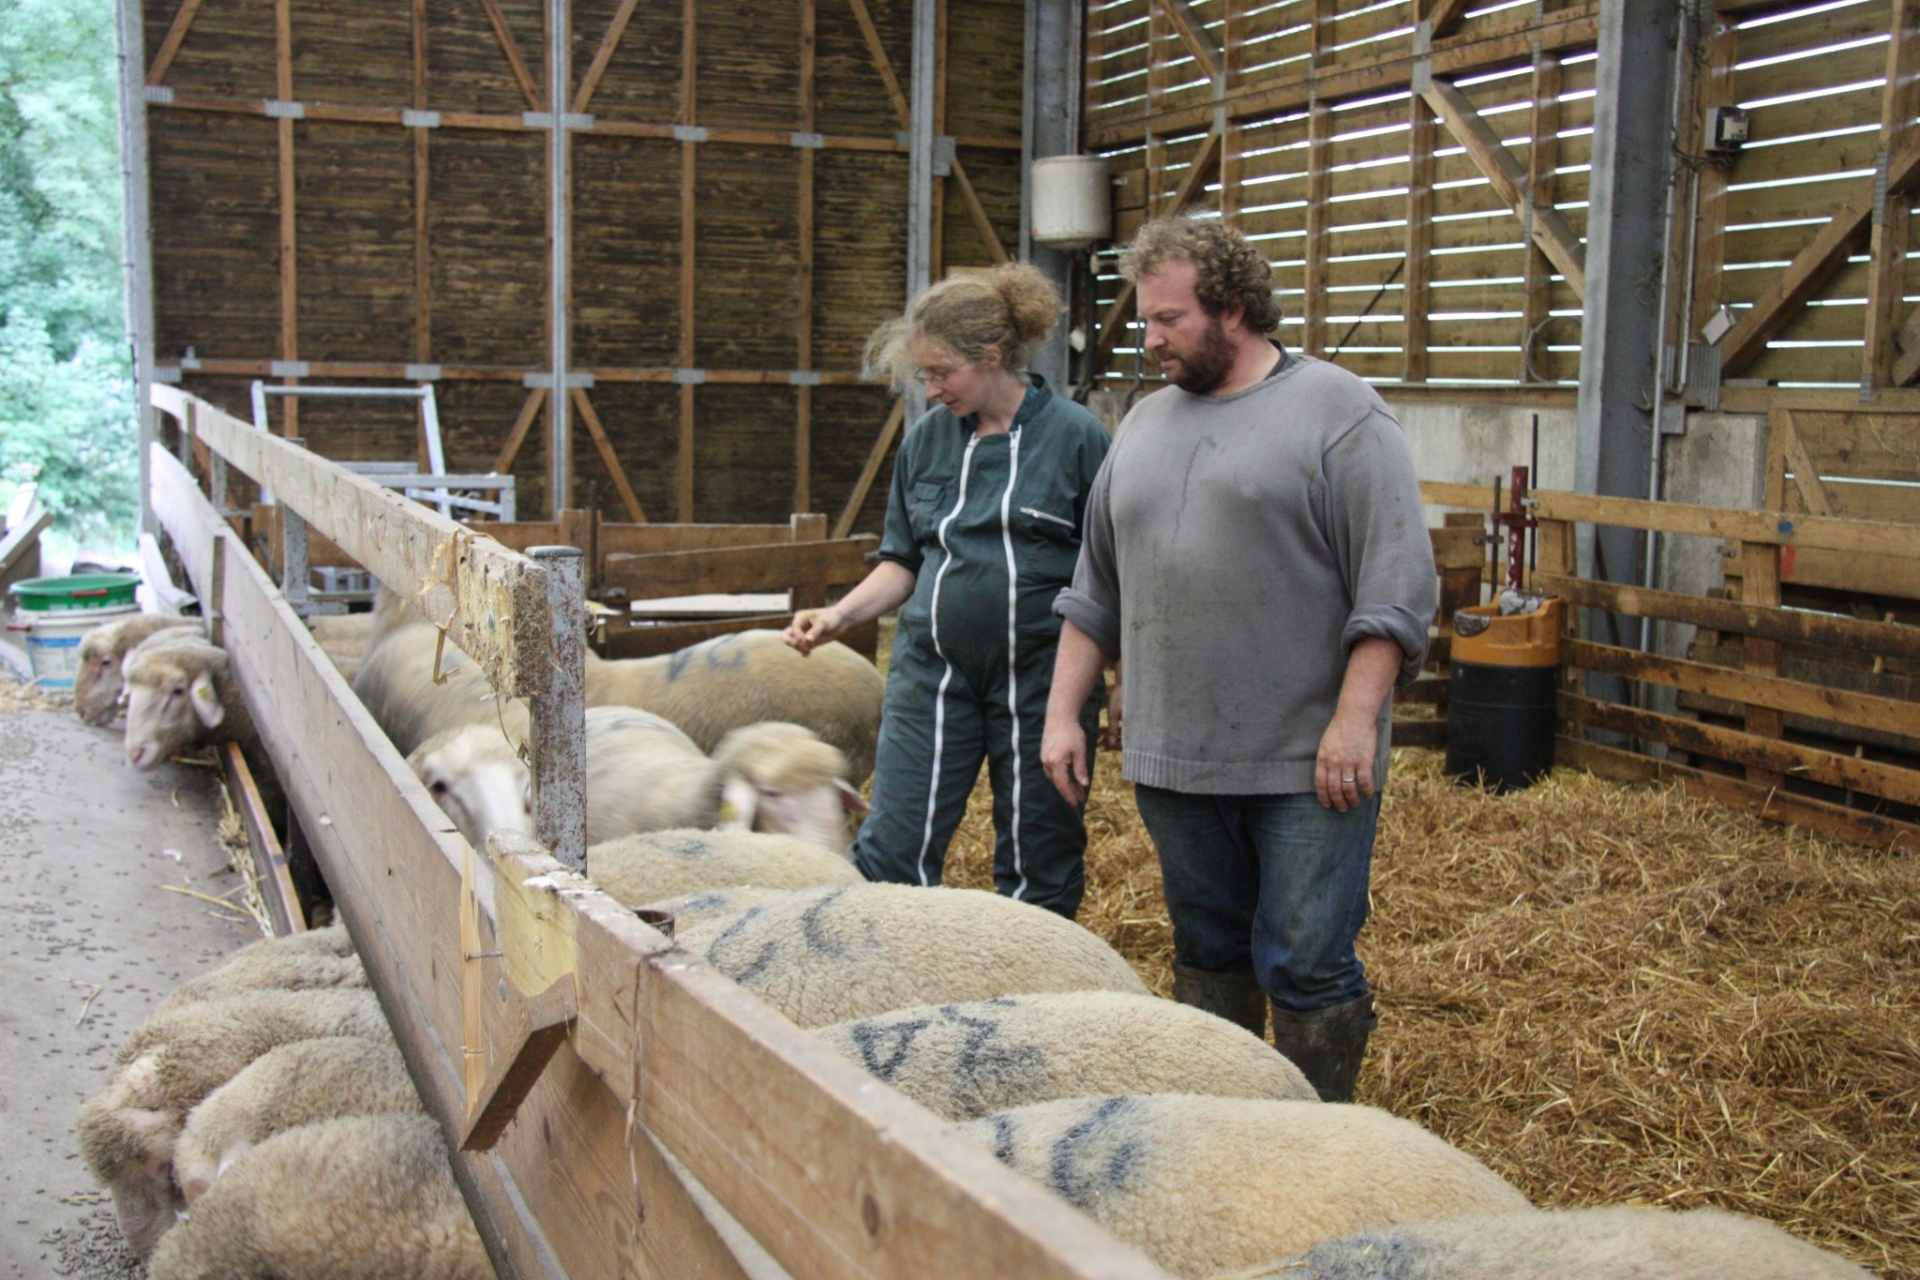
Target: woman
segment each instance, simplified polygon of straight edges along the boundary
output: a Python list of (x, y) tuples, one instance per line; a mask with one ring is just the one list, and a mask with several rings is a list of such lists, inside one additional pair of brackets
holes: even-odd
[[(995, 882), (1002, 893), (1073, 917), (1083, 894), (1084, 806), (1069, 805), (1046, 778), (1038, 757), (1060, 623), (1051, 611), (1054, 598), (1070, 581), (1079, 552), (1084, 500), (1110, 444), (1100, 420), (1026, 371), (1028, 351), (1050, 331), (1061, 304), (1049, 281), (1031, 265), (1010, 265), (936, 284), (869, 339), (868, 360), (902, 386), (917, 373), (933, 403), (899, 446), (877, 568), (835, 606), (798, 613), (784, 636), (801, 653), (905, 603), (895, 635), (869, 814), (854, 845), (856, 864), (873, 881), (940, 884), (945, 853), (985, 757), (995, 801)], [(1091, 701), (1082, 716), (1091, 736), (1099, 707)]]

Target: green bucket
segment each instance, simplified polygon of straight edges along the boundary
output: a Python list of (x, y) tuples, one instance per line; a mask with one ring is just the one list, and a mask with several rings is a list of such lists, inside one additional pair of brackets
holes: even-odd
[(137, 575), (102, 573), (22, 580), (11, 587), (21, 610), (30, 613), (120, 608), (136, 603), (136, 590), (141, 580)]

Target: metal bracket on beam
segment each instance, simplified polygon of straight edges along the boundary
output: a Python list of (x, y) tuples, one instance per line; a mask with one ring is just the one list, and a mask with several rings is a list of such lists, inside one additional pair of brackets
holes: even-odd
[(268, 99), (263, 102), (264, 112), (269, 118), (304, 119), (306, 115), (304, 102), (272, 99)]
[(800, 132), (796, 131), (790, 135), (791, 145), (796, 148), (809, 149), (821, 149), (825, 147), (824, 135), (817, 132)]
[(162, 105), (171, 105), (174, 101), (174, 91), (170, 86), (158, 85), (143, 86), (143, 101), (149, 104)]
[(951, 177), (957, 156), (956, 138), (946, 135), (937, 135), (933, 138), (932, 161), (932, 173), (934, 177)]
[(1885, 221), (1889, 196), (1889, 174), (1890, 156), (1888, 150), (1882, 149), (1877, 153), (1875, 165), (1873, 202), (1871, 224), (1875, 228), (1879, 228)]
[(433, 129), (441, 127), (441, 116), (439, 111), (406, 109), (402, 111), (402, 125), (406, 127)]
[(1418, 96), (1430, 91), (1432, 87), (1432, 23), (1424, 20), (1417, 24), (1412, 40), (1412, 52), (1415, 60), (1412, 68), (1410, 90), (1413, 95)]
[(678, 385), (703, 385), (707, 380), (707, 372), (702, 368), (677, 368), (672, 371), (672, 381)]
[(805, 371), (797, 370), (789, 373), (788, 378), (789, 385), (799, 387), (812, 387), (822, 385), (822, 379), (820, 373), (816, 371)]
[(310, 376), (310, 367), (308, 361), (298, 360), (275, 360), (270, 362), (269, 369), (270, 376), (288, 378), (304, 378)]
[(682, 124), (673, 126), (673, 135), (676, 141), (692, 143), (703, 143), (709, 140), (709, 130), (703, 126)]
[(178, 385), (182, 379), (182, 368), (177, 365), (155, 365), (152, 372), (152, 377), (155, 382), (172, 385)]
[(442, 366), (438, 364), (406, 364), (403, 370), (403, 376), (410, 381), (433, 382), (442, 378)]
[[(547, 372), (530, 372), (522, 375), (522, 386), (529, 389), (552, 389), (555, 381), (552, 374)], [(592, 389), (595, 385), (595, 380), (592, 374), (581, 372), (570, 372), (565, 375), (564, 383), (567, 388)]]

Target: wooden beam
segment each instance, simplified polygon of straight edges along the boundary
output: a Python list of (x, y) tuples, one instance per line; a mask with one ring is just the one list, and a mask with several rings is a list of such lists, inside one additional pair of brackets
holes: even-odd
[[(1903, 313), (1913, 198), (1908, 193), (1889, 190), (1872, 222), (1862, 379), (1864, 389), (1892, 385)], [(1886, 163), (1913, 138), (1912, 122), (1920, 109), (1920, 0), (1892, 0), (1886, 83), (1883, 94), (1880, 148), (1875, 164)]]
[(621, 4), (599, 46), (586, 74), (578, 87), (571, 109), (575, 113), (585, 113), (637, 7), (638, 0), (621, 0)]
[[(697, 150), (693, 141), (681, 143), (680, 200), (679, 366), (689, 371), (695, 366), (696, 274), (696, 196)], [(677, 440), (676, 509), (680, 522), (690, 522), (694, 519), (695, 415), (695, 387), (690, 381), (680, 385)], [(690, 126), (696, 124), (697, 104), (697, 0), (683, 0), (679, 121)]]
[(1920, 307), (1916, 307), (1909, 315), (1896, 338), (1899, 352), (1890, 369), (1889, 384), (1894, 387), (1905, 387), (1911, 385), (1920, 375)]
[[(297, 188), (296, 183), (294, 120), (283, 116), (277, 122), (278, 217), (279, 244), (280, 360), (295, 362), (298, 358)], [(276, 94), (282, 102), (294, 100), (290, 0), (275, 0), (275, 48)], [(300, 437), (298, 398), (287, 397), (284, 404), (281, 427), (283, 436)], [(297, 385), (298, 379), (290, 377), (281, 379), (285, 385)]]
[(892, 66), (883, 42), (873, 21), (864, 0), (847, 0), (861, 31), (869, 56), (880, 76), (901, 128), (910, 128), (911, 114), (909, 106)]
[[(1209, 130), (1168, 210), (1168, 214), (1175, 214), (1186, 208), (1217, 170), (1221, 151), (1222, 136), (1220, 130)], [(1136, 285), (1126, 281), (1102, 324), (1098, 344), (1101, 349), (1109, 345), (1125, 320), (1132, 304)]]
[(1435, 0), (1426, 16), (1432, 38), (1440, 38), (1451, 35), (1459, 28), (1467, 10), (1469, 0)]
[(260, 895), (272, 926), (273, 936), (282, 937), (308, 931), (302, 907), (292, 880), (286, 855), (244, 754), (236, 742), (229, 741), (221, 745), (218, 753), (233, 807), (244, 828)]
[(1004, 265), (1010, 262), (1011, 258), (998, 235), (982, 204), (961, 160), (956, 156), (952, 162), (952, 174), (957, 183), (961, 196), (976, 230), (981, 237), (996, 265)]
[[(813, 364), (815, 222), (815, 156), (813, 148), (802, 148), (799, 157), (799, 185), (797, 212), (796, 314), (795, 318), (796, 368), (809, 371)], [(812, 387), (803, 385), (795, 388), (794, 481), (790, 505), (793, 512), (810, 512), (812, 505), (812, 436), (813, 414)], [(801, 0), (800, 72), (798, 85), (800, 130), (812, 133), (816, 119), (815, 92), (818, 0)]]
[[(1805, 303), (1844, 265), (1848, 257), (1865, 243), (1870, 236), (1877, 179), (1868, 178), (1854, 185), (1839, 209), (1789, 265), (1780, 272), (1720, 342), (1723, 376), (1732, 374), (1754, 361), (1766, 348), (1766, 343), (1790, 322)], [(1887, 195), (1906, 193), (1920, 176), (1920, 145), (1910, 142), (1888, 158)]]
[(1778, 409), (1769, 414), (1769, 443), (1778, 442), (1782, 463), (1793, 470), (1795, 484), (1809, 513), (1820, 516), (1833, 516), (1833, 508), (1817, 470), (1795, 426), (1791, 409)]
[(625, 588), (634, 600), (693, 594), (770, 592), (800, 587), (852, 585), (868, 574), (867, 555), (877, 547), (879, 540), (870, 534), (857, 537), (821, 541), (635, 555), (613, 553), (605, 556), (604, 585)]
[(1534, 205), (1528, 188), (1529, 174), (1462, 92), (1448, 81), (1433, 79), (1424, 96), (1507, 206), (1524, 221), (1531, 209), (1532, 238), (1580, 297), (1585, 295), (1584, 246), (1556, 209)]
[[(1562, 117), (1560, 101), (1563, 86), (1562, 61), (1556, 54), (1542, 51), (1534, 58), (1527, 191), (1534, 209), (1554, 206), (1556, 175), (1560, 149), (1558, 136)], [(1537, 243), (1529, 246), (1525, 271), (1525, 301), (1523, 305), (1519, 378), (1522, 382), (1550, 381), (1552, 371), (1546, 349), (1550, 337), (1552, 296), (1551, 263)]]
[(833, 529), (833, 537), (840, 538), (848, 536), (878, 473), (902, 425), (907, 404), (906, 397), (897, 398), (875, 441), (845, 506)]
[(1827, 517), (1780, 511), (1720, 508), (1543, 490), (1534, 494), (1538, 518), (1559, 519), (1766, 544), (1837, 551), (1904, 556), (1920, 560), (1920, 524)]
[[(933, 133), (935, 137), (946, 136), (949, 35), (947, 0), (934, 0), (935, 20), (933, 117)], [(937, 281), (944, 278), (946, 266), (945, 235), (947, 179), (935, 175), (931, 185), (930, 215), (929, 281)]]
[(479, 0), (488, 18), (497, 41), (524, 96), (530, 110), (539, 111), (543, 108), (539, 87), (524, 60), (496, 0)]
[(529, 393), (511, 429), (507, 440), (491, 469), (494, 473), (503, 475), (510, 472), (518, 453), (538, 415), (548, 393), (547, 388), (534, 388)]
[(647, 518), (606, 431), (593, 405), (584, 388), (576, 387), (570, 390), (574, 402), (631, 520), (636, 523), (645, 523)]
[(1303, 328), (1301, 346), (1306, 355), (1324, 358), (1328, 355), (1327, 320), (1328, 295), (1327, 284), (1331, 211), (1331, 176), (1328, 155), (1333, 129), (1333, 110), (1330, 102), (1318, 101), (1309, 108), (1307, 162), (1307, 205), (1305, 218)]
[(144, 80), (147, 85), (161, 85), (186, 36), (203, 0), (182, 0)]
[[(1726, 254), (1727, 202), (1731, 165), (1705, 163), (1696, 170), (1698, 183), (1694, 209), (1695, 228), (1693, 274), (1688, 286), (1692, 291), (1692, 331), (1681, 336), (1684, 341), (1698, 340), (1703, 325), (1721, 306)], [(1740, 30), (1734, 21), (1712, 23), (1712, 32), (1707, 38), (1706, 65), (1699, 70), (1699, 93), (1696, 113), (1691, 125), (1696, 153), (1704, 151), (1705, 134), (1713, 108), (1734, 105), (1740, 100), (1735, 80)]]
[[(1743, 542), (1740, 599), (1744, 605), (1777, 609), (1781, 604), (1780, 567), (1780, 547)], [(1765, 677), (1778, 675), (1781, 645), (1776, 639), (1748, 635), (1743, 644), (1742, 661), (1746, 672)], [(1746, 733), (1770, 739), (1779, 739), (1784, 733), (1784, 720), (1779, 710), (1748, 704), (1744, 716)], [(1782, 772), (1748, 760), (1747, 780), (1757, 786), (1776, 787), (1784, 780)]]
[(1434, 193), (1433, 189), (1436, 116), (1431, 106), (1419, 95), (1409, 95), (1409, 169), (1407, 210), (1405, 287), (1403, 293), (1403, 381), (1424, 384), (1430, 371), (1429, 355)]
[[(430, 156), (429, 129), (416, 128), (411, 130), (413, 169), (414, 291), (414, 363), (431, 363), (431, 321)], [(428, 85), (428, 37), (427, 0), (412, 0), (412, 46), (413, 108), (424, 112), (429, 108)]]
[(1221, 75), (1224, 64), (1224, 52), (1220, 43), (1206, 30), (1203, 19), (1196, 15), (1187, 0), (1156, 0), (1170, 26), (1198, 63), (1208, 79), (1215, 79)]

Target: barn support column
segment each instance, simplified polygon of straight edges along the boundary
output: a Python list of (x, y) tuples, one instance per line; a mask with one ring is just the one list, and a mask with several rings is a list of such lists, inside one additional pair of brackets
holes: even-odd
[[(912, 14), (909, 101), (909, 172), (906, 289), (908, 303), (931, 284), (934, 236), (934, 187), (938, 37), (938, 0), (914, 0)], [(908, 422), (916, 421), (926, 408), (925, 387), (917, 382), (908, 390)]]
[[(1680, 12), (1675, 0), (1601, 0), (1590, 202), (1585, 259), (1587, 277), (1577, 412), (1576, 488), (1582, 492), (1642, 499), (1652, 496), (1655, 385), (1661, 336), (1663, 245), (1670, 201), (1675, 54)], [(1583, 576), (1639, 586), (1645, 567), (1638, 531), (1579, 526), (1578, 565)], [(1608, 643), (1633, 645), (1637, 632), (1616, 615), (1593, 613), (1587, 619), (1587, 635)], [(1590, 677), (1593, 696), (1623, 701), (1625, 683), (1616, 677)]]
[(549, 397), (549, 508), (554, 518), (573, 505), (571, 490), (570, 301), (571, 227), (569, 117), (571, 43), (570, 0), (548, 0), (549, 209), (550, 247), (549, 360), (552, 393)]
[(1063, 394), (1068, 386), (1069, 364), (1067, 332), (1077, 311), (1072, 305), (1078, 254), (1031, 242), (1031, 166), (1034, 159), (1077, 153), (1080, 147), (1082, 56), (1082, 7), (1077, 0), (1026, 0), (1026, 24), (1019, 258), (1042, 269), (1058, 290), (1068, 310), (1047, 340), (1030, 354), (1030, 367)]
[(138, 425), (141, 531), (158, 535), (159, 526), (151, 507), (149, 476), (149, 444), (157, 436), (157, 413), (149, 401), (155, 360), (145, 79), (145, 48), (142, 9), (137, 0), (120, 0), (118, 5), (117, 52), (120, 81), (120, 123), (124, 201), (123, 262), (127, 337), (134, 365), (136, 421)]

